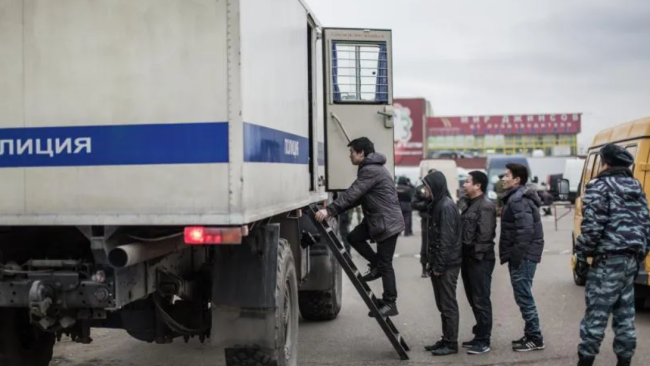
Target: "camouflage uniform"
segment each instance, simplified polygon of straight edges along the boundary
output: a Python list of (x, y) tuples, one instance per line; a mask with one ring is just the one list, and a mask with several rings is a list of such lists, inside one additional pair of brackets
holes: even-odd
[[(576, 242), (575, 251), (578, 261), (578, 271), (587, 270), (586, 257), (593, 257), (593, 264), (588, 270), (586, 286), (586, 313), (580, 325), (581, 342), (578, 347), (580, 360), (579, 365), (592, 365), (605, 335), (610, 313), (613, 314), (612, 326), (615, 334), (614, 351), (618, 357), (620, 365), (629, 365), (634, 354), (636, 346), (634, 295), (634, 281), (639, 269), (639, 265), (648, 253), (648, 241), (650, 237), (650, 220), (647, 200), (640, 182), (633, 178), (631, 171), (624, 167), (613, 166), (603, 172), (587, 184), (583, 201), (583, 219), (581, 227), (581, 233)], [(613, 153), (621, 153), (619, 149), (603, 147), (600, 154)]]

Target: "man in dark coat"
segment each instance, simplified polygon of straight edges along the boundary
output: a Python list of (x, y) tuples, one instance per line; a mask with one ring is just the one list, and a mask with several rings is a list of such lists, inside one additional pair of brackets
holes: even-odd
[(538, 195), (534, 184), (528, 184), (528, 168), (522, 165), (512, 163), (505, 166), (507, 170), (503, 179), (504, 183), (503, 203), (499, 249), (501, 264), (508, 264), (515, 300), (520, 309), (523, 318), (525, 322), (524, 337), (512, 342), (514, 350), (520, 352), (545, 349), (545, 346), (539, 322), (539, 317), (532, 291), (533, 281), (538, 262), (540, 264), (544, 246), (544, 235), (539, 209), (542, 203)]
[(436, 171), (427, 175), (423, 180), (427, 194), (431, 199), (432, 203), (429, 207), (428, 234), (429, 241), (428, 254), (428, 266), (432, 281), (436, 304), (441, 316), (443, 334), (442, 339), (432, 346), (425, 346), (426, 350), (431, 351), (434, 356), (440, 356), (458, 353), (458, 338), (459, 318), (458, 305), (456, 297), (457, 284), (462, 260), (461, 229), (460, 215), (456, 204), (452, 199), (447, 186), (446, 178), (442, 172)]
[[(395, 274), (392, 263), (398, 236), (405, 228), (404, 220), (402, 215), (393, 177), (384, 166), (386, 162), (386, 156), (375, 152), (373, 143), (367, 137), (362, 137), (353, 140), (349, 143), (351, 163), (358, 166), (357, 178), (347, 190), (339, 195), (337, 199), (324, 209), (318, 211), (316, 218), (320, 221), (335, 216), (360, 204), (364, 215), (362, 222), (353, 229), (348, 236), (348, 241), (369, 263), (370, 270), (362, 277), (366, 282), (382, 278), (384, 292), (379, 306), (379, 310), (382, 316), (394, 316), (398, 314), (396, 303), (397, 295)], [(377, 253), (372, 249), (367, 241), (371, 239), (377, 243)]]
[(422, 271), (421, 277), (426, 279), (429, 275), (426, 266), (428, 262), (428, 239), (427, 235), (428, 229), (427, 227), (428, 223), (428, 207), (431, 201), (427, 196), (424, 185), (421, 185), (416, 188), (411, 205), (413, 209), (418, 211), (421, 219), (421, 237), (420, 260)]
[(398, 198), (405, 223), (405, 236), (412, 236), (412, 211), (411, 202), (413, 198), (414, 192), (413, 186), (409, 185), (408, 178), (404, 177), (400, 177), (398, 180), (397, 190)]
[[(640, 182), (634, 178), (632, 172), (629, 168), (634, 162), (634, 157), (622, 147), (611, 144), (601, 147), (600, 153), (603, 170), (586, 185), (583, 201), (583, 217), (580, 236), (576, 240), (575, 250), (576, 260), (576, 272), (587, 278), (585, 291), (586, 303), (585, 315), (580, 324), (580, 335), (581, 341), (578, 347), (579, 366), (592, 366), (603, 341), (610, 314), (613, 314), (612, 327), (615, 335), (613, 348), (618, 360), (617, 366), (630, 366), (636, 347), (637, 338), (634, 325), (635, 314), (634, 291), (634, 282), (641, 266), (649, 251), (650, 229), (650, 218), (647, 199)], [(587, 261), (588, 256), (593, 258), (591, 269)]]
[(463, 343), (463, 347), (468, 348), (468, 354), (482, 354), (490, 351), (492, 323), (491, 287), (492, 277), (495, 265), (496, 211), (496, 205), (485, 196), (484, 191), (489, 183), (486, 174), (479, 171), (471, 171), (464, 185), (465, 196), (461, 200), (459, 205), (461, 209), (463, 261), (461, 269), (462, 278), (467, 298), (475, 317), (476, 323), (473, 329), (474, 339)]

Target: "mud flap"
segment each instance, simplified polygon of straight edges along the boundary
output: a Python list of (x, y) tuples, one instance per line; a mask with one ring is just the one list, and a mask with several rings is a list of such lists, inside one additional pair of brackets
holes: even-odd
[(279, 225), (271, 224), (257, 230), (263, 235), (254, 235), (241, 246), (219, 248), (220, 253), (216, 253), (214, 271), (215, 285), (212, 292), (212, 319), (211, 340), (213, 345), (225, 348), (226, 362), (227, 366), (252, 365), (270, 365), (291, 366), (297, 364), (298, 318), (298, 298), (296, 269), (291, 249), (287, 241), (279, 238)]

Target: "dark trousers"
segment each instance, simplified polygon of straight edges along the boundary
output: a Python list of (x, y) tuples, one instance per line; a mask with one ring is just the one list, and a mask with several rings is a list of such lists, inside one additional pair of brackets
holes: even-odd
[(367, 241), (370, 239), (366, 224), (365, 223), (355, 226), (348, 236), (348, 241), (353, 248), (363, 257), (369, 262), (372, 267), (376, 267), (381, 275), (384, 292), (383, 293), (383, 300), (386, 302), (395, 302), (397, 298), (396, 279), (392, 263), (397, 241), (399, 234), (395, 235), (377, 243), (377, 253), (372, 249)]
[(524, 260), (519, 268), (514, 268), (511, 262), (508, 263), (515, 301), (519, 307), (525, 324), (524, 335), (529, 338), (542, 339), (539, 317), (532, 291), (533, 281), (536, 270), (537, 264), (528, 260)]
[(491, 332), (493, 323), (491, 297), (491, 288), (492, 276), (495, 266), (495, 260), (479, 260), (469, 257), (464, 257), (462, 267), (462, 278), (468, 301), (472, 309), (477, 324), (473, 328), (474, 339), (490, 344)]
[(403, 218), (405, 223), (405, 236), (408, 236), (413, 235), (412, 224), (412, 211), (402, 211)]
[(456, 297), (457, 284), (460, 270), (460, 266), (459, 268), (450, 269), (446, 271), (440, 276), (431, 275), (436, 305), (441, 314), (441, 318), (443, 335), (443, 341), (453, 343), (458, 343), (459, 315), (458, 305)]
[(421, 239), (420, 258), (420, 262), (424, 267), (428, 261), (428, 227), (427, 229), (428, 222), (426, 217), (421, 217)]

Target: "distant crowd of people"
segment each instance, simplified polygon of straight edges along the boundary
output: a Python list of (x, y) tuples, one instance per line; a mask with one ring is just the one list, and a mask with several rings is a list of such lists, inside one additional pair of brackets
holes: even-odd
[[(529, 181), (528, 167), (517, 164), (508, 164), (504, 175), (499, 207), (485, 196), (488, 177), (481, 171), (471, 171), (463, 187), (465, 194), (458, 203), (453, 201), (443, 172), (432, 170), (423, 178), (421, 186), (415, 187), (405, 178), (399, 180), (396, 187), (390, 173), (385, 169), (386, 157), (375, 151), (373, 143), (368, 138), (359, 138), (349, 142), (350, 161), (358, 167), (357, 179), (350, 187), (316, 215), (318, 221), (344, 214), (360, 206), (363, 212), (363, 220), (345, 235), (346, 243), (368, 261), (369, 271), (362, 277), (366, 281), (382, 279), (384, 292), (377, 305), (381, 317), (398, 315), (395, 273), (392, 262), (399, 234), (412, 235), (411, 210), (418, 211), (422, 220), (421, 260), (423, 277), (430, 277), (436, 304), (441, 316), (442, 337), (424, 348), (436, 356), (458, 354), (459, 313), (457, 299), (457, 284), (460, 276), (476, 323), (472, 330), (474, 338), (461, 344), (471, 354), (483, 354), (490, 351), (493, 323), (491, 296), (492, 276), (496, 263), (495, 243), (498, 212), (501, 218), (498, 257), (499, 263), (507, 266), (515, 300), (525, 324), (522, 337), (512, 341), (512, 350), (522, 352), (546, 349), (532, 289), (536, 271), (544, 250), (544, 234), (540, 211), (544, 203), (537, 190)], [(585, 315), (580, 324), (580, 343), (578, 347), (578, 366), (592, 366), (599, 351), (610, 314), (613, 314), (614, 350), (618, 357), (618, 366), (629, 366), (636, 347), (636, 334), (634, 328), (634, 279), (649, 249), (650, 223), (646, 197), (639, 181), (634, 178), (629, 167), (634, 163), (633, 157), (624, 148), (609, 144), (600, 149), (602, 172), (586, 186), (583, 201), (583, 218), (580, 235), (574, 244), (577, 260), (576, 271), (587, 278)], [(369, 244), (368, 240), (378, 243), (376, 252)]]

